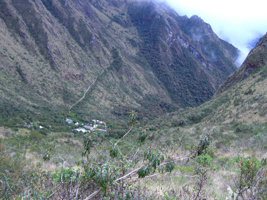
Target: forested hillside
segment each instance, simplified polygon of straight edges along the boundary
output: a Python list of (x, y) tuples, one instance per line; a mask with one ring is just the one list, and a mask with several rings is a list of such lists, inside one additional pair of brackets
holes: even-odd
[(106, 119), (124, 116), (132, 109), (139, 111), (141, 118), (151, 119), (182, 107), (199, 105), (210, 99), (222, 82), (236, 69), (235, 60), (238, 55), (238, 50), (230, 44), (220, 39), (202, 19), (196, 16), (191, 17), (181, 16), (166, 5), (147, 1), (141, 1), (103, 0), (99, 1), (41, 0), (2, 0), (0, 4), (0, 35), (1, 39), (0, 56), (0, 91), (0, 108), (6, 121), (11, 116), (17, 116), (19, 122), (26, 119), (39, 118), (54, 121), (70, 111), (84, 118), (89, 117), (100, 116)]
[(1, 7), (0, 18), (0, 96), (0, 199), (115, 199), (159, 199), (168, 200), (179, 199), (202, 200), (207, 199), (230, 200), (247, 199), (256, 200), (267, 199), (267, 56), (267, 33), (258, 41), (240, 68), (236, 69), (235, 60), (239, 51), (230, 44), (216, 37), (210, 26), (197, 16), (188, 17), (180, 16), (166, 5), (148, 1), (92, 0), (55, 0), (51, 1), (39, 0), (5, 0), (0, 2)]

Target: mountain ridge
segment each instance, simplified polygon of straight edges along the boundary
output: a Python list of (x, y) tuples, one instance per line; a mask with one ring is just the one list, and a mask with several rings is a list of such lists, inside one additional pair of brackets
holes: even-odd
[(2, 103), (11, 107), (15, 115), (22, 108), (29, 111), (30, 115), (43, 114), (51, 115), (52, 110), (67, 112), (71, 106), (81, 98), (88, 87), (96, 80), (83, 100), (71, 109), (72, 111), (87, 116), (99, 115), (105, 118), (125, 115), (131, 108), (140, 111), (146, 117), (153, 118), (165, 113), (182, 107), (199, 105), (208, 100), (219, 86), (236, 68), (235, 59), (239, 51), (234, 47), (216, 36), (211, 27), (201, 19), (195, 16), (189, 18), (180, 16), (174, 11), (164, 4), (156, 4), (150, 1), (126, 1), (114, 0), (105, 1), (83, 0), (71, 1), (55, 0), (51, 1), (41, 0), (37, 1), (27, 0), (3, 0), (1, 4), (1, 58), (1, 99)]
[(256, 44), (256, 46), (251, 50), (243, 63), (240, 68), (230, 75), (227, 79), (218, 90), (216, 93), (220, 93), (224, 91), (245, 79), (252, 73), (256, 70), (260, 68), (266, 63), (266, 58), (267, 52), (266, 50), (267, 36), (266, 34), (260, 38)]

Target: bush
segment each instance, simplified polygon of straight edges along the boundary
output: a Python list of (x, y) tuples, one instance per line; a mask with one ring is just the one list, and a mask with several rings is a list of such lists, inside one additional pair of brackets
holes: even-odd
[(39, 130), (39, 132), (40, 134), (47, 135), (50, 131), (47, 129), (43, 128)]
[(244, 94), (247, 95), (251, 95), (255, 92), (250, 88), (246, 91), (245, 92)]
[(29, 140), (34, 141), (38, 141), (42, 140), (44, 136), (42, 134), (35, 131), (31, 131), (30, 135), (29, 136)]
[(236, 176), (234, 179), (235, 190), (237, 195), (236, 200), (240, 195), (242, 198), (249, 199), (266, 199), (267, 197), (267, 192), (266, 194), (267, 186), (267, 174), (266, 163), (267, 165), (266, 159), (262, 159), (260, 162), (258, 159), (252, 157), (248, 158), (238, 156), (232, 160), (236, 168), (237, 172)]
[(240, 132), (244, 133), (253, 132), (253, 128), (252, 124), (240, 123), (242, 124), (237, 125), (235, 129), (236, 134), (237, 133), (242, 133)]
[(180, 119), (177, 117), (173, 117), (172, 122), (171, 120), (171, 125), (174, 127), (180, 126), (181, 127), (185, 125), (186, 125), (186, 123), (184, 119)]
[(243, 100), (244, 99), (239, 98), (235, 98), (234, 103), (233, 101), (234, 106), (236, 106), (240, 105), (241, 102), (242, 104)]

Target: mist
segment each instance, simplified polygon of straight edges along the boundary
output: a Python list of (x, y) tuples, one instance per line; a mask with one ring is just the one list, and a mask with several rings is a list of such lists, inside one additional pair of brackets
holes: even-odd
[(266, 8), (262, 0), (246, 1), (237, 0), (233, 1), (227, 0), (223, 1), (201, 0), (203, 1), (195, 0), (183, 0), (179, 1), (175, 0), (165, 0), (166, 3), (175, 10), (180, 16), (187, 15), (189, 18), (193, 15), (197, 15), (203, 19), (206, 23), (210, 24), (213, 30), (221, 39), (225, 40), (230, 43), (236, 47), (241, 51), (239, 56), (236, 61), (238, 66), (242, 64), (252, 47), (251, 43), (255, 43), (255, 39), (258, 39), (262, 36), (267, 32), (267, 15)]

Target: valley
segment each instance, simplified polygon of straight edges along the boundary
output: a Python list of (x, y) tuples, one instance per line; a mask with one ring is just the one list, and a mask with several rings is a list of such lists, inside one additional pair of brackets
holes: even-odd
[(7, 199), (162, 199), (221, 199), (267, 199), (267, 78), (267, 33), (261, 38), (238, 69), (235, 61), (238, 56), (239, 50), (227, 42), (222, 40), (213, 32), (212, 27), (197, 16), (181, 16), (165, 4), (148, 1), (114, 0), (52, 0), (2, 0), (0, 4), (0, 168), (0, 198)]
[[(189, 18), (179, 15), (165, 4), (160, 5), (147, 1), (88, 1), (80, 0), (76, 2), (70, 1), (23, 1), (4, 0), (1, 4), (1, 53), (1, 108), (9, 107), (9, 115), (18, 116), (25, 121), (25, 110), (33, 117), (40, 115), (55, 119), (59, 113), (63, 114), (72, 108), (73, 112), (89, 117), (95, 117), (100, 116), (104, 119), (116, 119), (126, 115), (129, 110), (134, 109), (139, 111), (141, 117), (151, 119), (182, 107), (199, 105), (210, 99), (222, 82), (237, 68), (235, 61), (238, 55), (238, 50), (230, 44), (220, 39), (202, 19), (196, 16)], [(84, 96), (84, 101), (74, 104), (81, 99), (88, 86), (96, 81), (89, 94)]]

